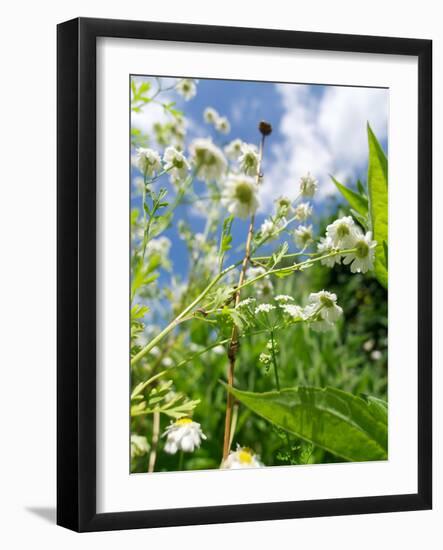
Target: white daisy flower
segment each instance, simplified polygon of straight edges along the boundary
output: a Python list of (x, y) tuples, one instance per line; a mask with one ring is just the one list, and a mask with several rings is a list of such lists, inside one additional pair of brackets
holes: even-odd
[(161, 168), (161, 160), (160, 156), (157, 151), (149, 148), (138, 148), (136, 154), (136, 164), (140, 171), (147, 176), (152, 176), (159, 172)]
[(358, 232), (352, 247), (357, 249), (355, 252), (349, 253), (344, 255), (343, 263), (347, 265), (350, 264), (351, 273), (364, 273), (374, 268), (375, 250), (377, 243), (377, 241), (372, 240), (372, 233), (367, 231), (366, 236)]
[(131, 459), (141, 456), (149, 452), (150, 447), (146, 437), (135, 434), (131, 434), (131, 439), (130, 437), (131, 445)]
[(205, 181), (208, 182), (220, 180), (225, 173), (227, 168), (227, 162), (221, 150), (214, 144), (210, 138), (197, 138), (191, 143), (190, 148), (194, 165), (197, 167), (199, 177)]
[(210, 124), (215, 124), (216, 120), (220, 117), (218, 113), (215, 109), (211, 107), (207, 107), (204, 111), (203, 115), (204, 121)]
[(254, 144), (242, 143), (241, 149), (241, 153), (239, 158), (239, 162), (241, 170), (246, 174), (250, 176), (257, 176), (258, 163), (259, 157), (257, 148)]
[(222, 204), (226, 207), (230, 214), (240, 218), (245, 219), (255, 213), (259, 205), (258, 192), (258, 188), (253, 177), (242, 175), (231, 174), (225, 182), (225, 188), (223, 194)]
[(326, 236), (330, 238), (333, 247), (341, 249), (353, 248), (357, 236), (359, 232), (359, 230), (351, 216), (346, 216), (336, 220), (326, 228)]
[(236, 139), (232, 141), (224, 148), (225, 153), (228, 158), (232, 160), (236, 160), (240, 157), (243, 143), (244, 142), (240, 139)]
[(273, 305), (268, 303), (264, 303), (259, 305), (255, 308), (255, 314), (264, 313), (268, 313), (271, 311), (276, 309), (276, 306)]
[(324, 331), (330, 329), (343, 313), (343, 311), (341, 307), (337, 305), (337, 298), (336, 294), (323, 290), (316, 293), (311, 293), (309, 296), (309, 304), (304, 310), (305, 319), (306, 318), (314, 317), (314, 321), (311, 325), (313, 328), (319, 331)]
[(301, 249), (306, 248), (313, 240), (313, 236), (312, 225), (307, 226), (303, 225), (299, 225), (294, 231), (294, 239), (297, 246)]
[(199, 423), (192, 421), (189, 417), (184, 417), (172, 422), (166, 429), (162, 436), (167, 438), (164, 450), (169, 454), (174, 454), (180, 450), (186, 452), (192, 452), (200, 446), (202, 438), (205, 441), (206, 437), (202, 431)]
[(276, 212), (277, 216), (282, 216), (286, 217), (291, 214), (292, 214), (293, 210), (292, 204), (290, 199), (289, 198), (285, 196), (281, 196), (275, 201), (276, 207)]
[[(326, 255), (331, 253), (337, 250), (333, 245), (332, 239), (329, 237), (322, 237), (317, 247), (318, 252)], [(328, 257), (321, 260), (321, 264), (332, 268), (336, 263), (340, 265), (341, 259), (341, 254), (337, 254)]]
[(295, 215), (294, 217), (299, 221), (306, 221), (308, 217), (312, 214), (312, 209), (311, 205), (307, 202), (303, 203), (300, 203), (295, 209)]
[(169, 171), (172, 181), (176, 183), (183, 181), (186, 177), (190, 169), (190, 165), (184, 155), (179, 151), (173, 147), (169, 145), (166, 149), (164, 153), (163, 160), (165, 164), (164, 169)]
[(215, 122), (215, 126), (216, 130), (220, 132), (220, 133), (227, 134), (230, 132), (231, 128), (229, 121), (226, 117), (218, 117)]
[(283, 302), (294, 301), (294, 298), (288, 295), (277, 295), (273, 298), (278, 302)]
[(178, 93), (187, 101), (191, 100), (196, 94), (197, 89), (196, 84), (194, 79), (181, 79), (176, 85), (175, 87)]
[(246, 447), (240, 447), (238, 444), (236, 451), (231, 451), (225, 461), (223, 462), (222, 467), (224, 469), (234, 469), (255, 468), (264, 467), (265, 465), (260, 461), (258, 456), (250, 449)]
[(267, 219), (261, 224), (260, 229), (260, 231), (262, 238), (266, 238), (266, 239), (270, 238), (274, 233), (275, 235), (275, 227), (273, 221), (269, 219)]
[(300, 192), (302, 196), (308, 198), (312, 198), (315, 194), (317, 190), (318, 186), (317, 180), (308, 173), (306, 176), (301, 177), (300, 182)]

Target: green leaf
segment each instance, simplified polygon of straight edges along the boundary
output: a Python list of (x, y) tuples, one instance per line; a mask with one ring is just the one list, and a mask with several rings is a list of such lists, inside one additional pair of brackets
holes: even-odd
[(369, 152), (368, 175), (369, 211), (373, 237), (378, 243), (375, 253), (375, 263), (374, 267), (376, 276), (380, 283), (386, 288), (388, 283), (388, 268), (386, 259), (387, 244), (384, 248), (384, 242), (388, 243), (388, 166), (386, 156), (368, 123), (367, 129), (368, 133)]
[(351, 461), (387, 460), (387, 414), (383, 415), (381, 402), (372, 398), (364, 399), (343, 391), (332, 388), (300, 387), (284, 389), (279, 392), (256, 393), (241, 391), (226, 385), (227, 390), (238, 400), (254, 412), (277, 426), (342, 458)]
[(352, 208), (365, 218), (367, 217), (368, 211), (368, 201), (366, 197), (359, 194), (347, 187), (338, 182), (332, 175), (331, 178), (339, 191), (347, 201)]

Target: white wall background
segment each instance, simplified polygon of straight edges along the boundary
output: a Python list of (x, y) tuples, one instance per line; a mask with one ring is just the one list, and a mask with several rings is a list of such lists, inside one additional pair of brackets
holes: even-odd
[[(443, 537), (443, 490), (437, 466), (443, 462), (441, 425), (443, 409), (439, 400), (442, 389), (442, 377), (438, 369), (441, 358), (441, 314), (437, 311), (434, 325), (435, 417), (434, 511), (241, 524), (77, 535), (54, 525), (55, 511), (55, 157), (56, 90), (55, 83), (56, 53), (55, 27), (58, 22), (78, 16), (101, 17), (292, 29), (301, 30), (430, 38), (434, 40), (434, 144), (435, 280), (442, 277), (441, 259), (438, 255), (442, 225), (443, 190), (439, 183), (443, 176), (443, 160), (436, 155), (443, 149), (443, 34), (438, 3), (431, 0), (395, 2), (376, 0), (358, 5), (350, 0), (319, 0), (297, 4), (286, 0), (268, 2), (225, 0), (221, 3), (174, 0), (166, 2), (126, 2), (111, 0), (54, 2), (6, 2), (2, 10), (0, 112), (1, 148), (0, 177), (2, 193), (0, 203), (0, 363), (1, 367), (0, 398), (0, 540), (3, 547), (12, 549), (35, 545), (47, 548), (96, 548), (97, 543), (109, 549), (140, 545), (151, 548), (245, 548), (262, 549), (277, 545), (295, 548), (365, 549), (412, 548), (425, 545), (430, 549), (439, 548)], [(442, 305), (442, 292), (434, 288), (435, 311)]]

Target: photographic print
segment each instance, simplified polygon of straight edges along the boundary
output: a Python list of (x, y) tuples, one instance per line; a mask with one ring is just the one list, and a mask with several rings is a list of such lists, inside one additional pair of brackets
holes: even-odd
[(130, 473), (276, 467), (387, 460), (388, 456), (388, 123), (389, 89), (382, 88), (206, 79), (180, 76), (131, 75), (129, 83), (130, 133), (130, 302)]

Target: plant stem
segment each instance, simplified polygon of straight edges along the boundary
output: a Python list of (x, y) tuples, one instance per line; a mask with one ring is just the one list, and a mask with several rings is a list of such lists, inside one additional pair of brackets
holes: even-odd
[(179, 454), (179, 458), (178, 471), (183, 471), (184, 454), (183, 450), (180, 450)]
[(150, 473), (154, 472), (157, 453), (158, 444), (159, 440), (160, 424), (160, 411), (154, 411), (153, 416), (153, 431), (152, 438), (150, 456), (149, 454), (148, 472)]
[(273, 365), (274, 369), (276, 384), (277, 391), (280, 391), (280, 384), (278, 371), (278, 367), (277, 360), (275, 352), (275, 345), (274, 332), (272, 329), (270, 333), (271, 339), (271, 352)]
[(131, 367), (135, 364), (148, 353), (158, 343), (177, 326), (185, 316), (196, 307), (224, 275), (234, 267), (232, 266), (227, 268), (213, 279), (196, 299), (188, 306), (172, 321), (155, 337), (137, 354), (131, 359)]
[[(244, 282), (247, 268), (250, 261), (251, 253), (251, 244), (253, 239), (255, 215), (253, 214), (250, 219), (245, 248), (245, 253), (236, 290), (234, 303), (236, 307), (240, 301), (240, 290)], [(231, 392), (227, 392), (227, 398), (225, 420), (225, 426), (223, 448), (223, 462), (227, 458), (230, 450), (231, 440), (231, 435), (232, 415), (234, 402), (234, 398)], [(231, 340), (227, 353), (229, 361), (227, 375), (227, 380), (228, 386), (232, 387), (234, 383), (234, 373), (235, 365), (238, 349), (238, 330), (236, 325), (234, 324), (231, 335)], [(263, 132), (260, 143), (258, 162), (257, 166), (256, 183), (258, 187), (261, 177), (261, 169), (265, 137)]]

